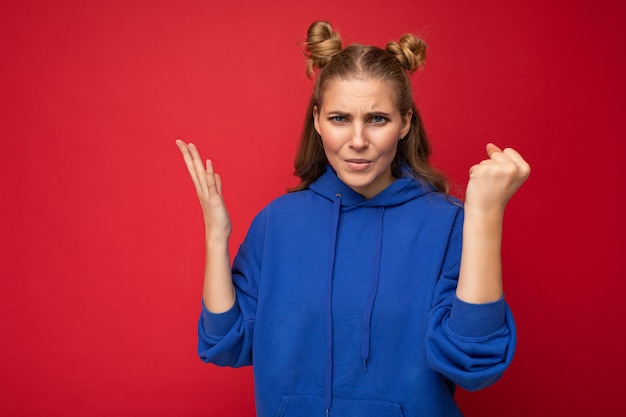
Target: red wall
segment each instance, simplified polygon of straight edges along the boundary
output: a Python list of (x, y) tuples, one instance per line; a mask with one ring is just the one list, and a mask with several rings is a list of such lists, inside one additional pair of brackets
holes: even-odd
[(232, 251), (236, 249), (256, 211), (292, 184), (292, 160), (310, 88), (298, 46), (311, 20), (330, 19), (348, 40), (381, 45), (409, 30), (422, 35), (430, 46), (426, 67), (415, 80), (418, 101), (433, 143), (435, 161), (463, 187), (469, 167), (482, 158), (486, 141), (517, 148), (533, 166), (531, 178), (510, 204), (505, 227), (505, 289), (519, 326), (519, 342), (515, 361), (498, 385), (477, 393), (459, 392), (458, 399), (467, 416), (567, 416), (609, 415), (621, 408), (625, 357), (618, 333), (624, 329), (624, 272), (617, 264), (624, 258), (623, 175), (625, 143), (624, 133), (625, 3), (621, 1), (419, 1), (327, 0), (305, 3), (288, 0), (256, 1), (2, 1), (0, 20), (0, 416), (253, 416), (251, 369), (223, 369), (200, 363), (195, 350), (203, 265), (203, 231), (200, 207), (173, 139), (195, 140), (204, 155), (213, 159), (222, 177), (233, 224)]

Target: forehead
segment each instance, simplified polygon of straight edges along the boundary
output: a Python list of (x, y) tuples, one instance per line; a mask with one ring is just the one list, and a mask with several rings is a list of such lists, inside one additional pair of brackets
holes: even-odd
[(378, 79), (364, 78), (348, 78), (350, 79), (339, 78), (328, 82), (323, 92), (322, 99), (322, 107), (333, 107), (338, 106), (343, 108), (358, 107), (366, 107), (369, 109), (383, 107), (388, 111), (393, 110), (397, 110), (396, 96), (395, 92), (387, 82)]

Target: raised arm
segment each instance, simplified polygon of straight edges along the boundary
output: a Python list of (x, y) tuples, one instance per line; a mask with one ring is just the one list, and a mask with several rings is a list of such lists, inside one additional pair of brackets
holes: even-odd
[(502, 228), (505, 208), (508, 201), (528, 177), (530, 173), (530, 167), (517, 151), (509, 148), (502, 150), (491, 143), (485, 148), (489, 157), (470, 169), (470, 178), (467, 188), (465, 204), (465, 218), (463, 228), (463, 241), (460, 272), (456, 293), (458, 298), (469, 303), (479, 304), (497, 301), (503, 295), (501, 256)]
[(205, 166), (196, 147), (193, 143), (187, 144), (181, 140), (176, 140), (176, 144), (180, 150), (196, 190), (203, 211), (205, 227), (206, 253), (205, 273), (203, 291), (203, 300), (207, 309), (214, 313), (221, 313), (229, 310), (235, 304), (235, 292), (232, 280), (228, 243), (231, 231), (231, 224), (222, 194), (222, 184), (220, 176), (214, 172), (212, 162), (208, 159)]

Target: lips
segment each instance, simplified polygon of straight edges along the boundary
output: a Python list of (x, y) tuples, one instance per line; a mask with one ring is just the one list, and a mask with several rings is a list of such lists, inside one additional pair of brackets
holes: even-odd
[(368, 168), (372, 165), (372, 161), (364, 159), (348, 159), (344, 161), (349, 169), (356, 171), (360, 171), (364, 170)]

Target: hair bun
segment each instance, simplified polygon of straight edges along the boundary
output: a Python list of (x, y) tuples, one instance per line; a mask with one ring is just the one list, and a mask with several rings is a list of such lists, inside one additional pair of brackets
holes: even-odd
[(307, 58), (307, 74), (310, 78), (315, 72), (314, 68), (321, 69), (329, 63), (332, 57), (342, 51), (342, 42), (339, 33), (335, 32), (329, 22), (325, 21), (316, 21), (312, 23), (307, 32), (307, 39), (304, 45), (304, 54)]
[(417, 38), (410, 34), (404, 34), (397, 43), (395, 42), (389, 42), (386, 46), (386, 50), (395, 56), (404, 68), (411, 73), (423, 66), (426, 56), (426, 44), (422, 39)]

